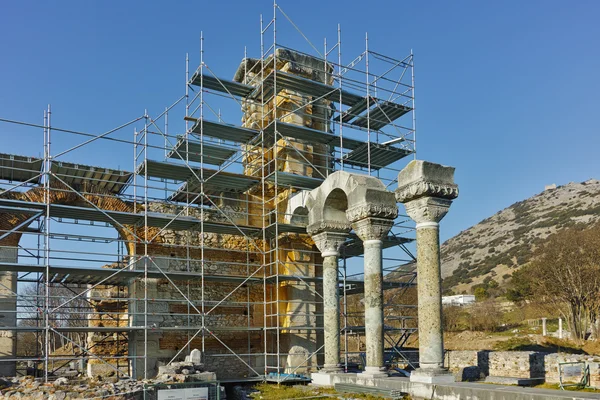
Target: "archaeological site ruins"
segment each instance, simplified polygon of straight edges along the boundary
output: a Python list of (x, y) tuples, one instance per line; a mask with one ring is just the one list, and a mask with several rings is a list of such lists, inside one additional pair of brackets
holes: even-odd
[[(290, 21), (276, 5), (272, 21), (261, 21), (261, 47), (242, 55), (234, 75), (215, 69), (204, 52), (186, 58), (187, 83), (181, 97), (155, 115), (145, 112), (115, 129), (100, 134), (81, 132), (54, 125), (56, 114), (49, 106), (41, 122), (2, 121), (3, 132), (35, 132), (39, 138), (25, 154), (3, 146), (0, 155), (0, 375), (7, 376), (31, 374), (46, 378), (70, 371), (93, 376), (113, 376), (145, 379), (167, 374), (213, 372), (219, 381), (307, 381), (329, 385), (355, 372), (365, 380), (386, 377), (390, 362), (415, 370), (410, 379), (416, 382), (449, 382), (454, 378), (443, 367), (439, 242), (439, 223), (458, 194), (453, 168), (416, 159), (414, 76), (413, 54), (387, 56), (370, 49), (377, 45), (366, 40), (358, 54), (342, 56), (341, 29), (337, 41), (321, 48), (292, 49), (277, 41), (276, 31)], [(419, 352), (406, 350), (406, 341), (419, 330)], [(404, 299), (409, 290), (418, 290), (418, 310)]]

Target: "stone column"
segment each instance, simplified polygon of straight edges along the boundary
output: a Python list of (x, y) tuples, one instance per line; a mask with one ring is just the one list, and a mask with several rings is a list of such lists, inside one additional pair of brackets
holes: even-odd
[(543, 317), (545, 318), (542, 318), (542, 336), (547, 336), (547, 318)]
[(386, 376), (384, 362), (384, 351), (385, 347), (384, 338), (383, 303), (383, 293), (382, 286), (383, 280), (382, 257), (382, 239), (386, 237), (393, 224), (393, 219), (368, 217), (352, 223), (353, 229), (363, 242), (364, 248), (364, 282), (365, 326), (366, 352), (366, 364), (364, 373), (372, 377)]
[(311, 235), (317, 247), (321, 252), (323, 259), (323, 281), (324, 337), (325, 363), (322, 372), (331, 373), (338, 373), (343, 371), (340, 362), (340, 333), (339, 310), (338, 266), (339, 249), (348, 237), (348, 232), (340, 231), (335, 232), (322, 232)]
[(458, 188), (453, 179), (454, 168), (419, 160), (413, 160), (398, 174), (398, 187), (396, 197), (398, 201), (404, 203), (408, 215), (416, 221), (418, 300), (419, 368), (411, 374), (411, 381), (417, 382), (436, 383), (453, 382), (454, 378), (443, 366), (444, 356), (442, 322), (440, 252), (439, 235), (439, 222), (446, 214), (453, 199), (458, 196)]
[(563, 337), (563, 331), (562, 322), (562, 318), (559, 318), (558, 321), (558, 335), (559, 339), (562, 339)]

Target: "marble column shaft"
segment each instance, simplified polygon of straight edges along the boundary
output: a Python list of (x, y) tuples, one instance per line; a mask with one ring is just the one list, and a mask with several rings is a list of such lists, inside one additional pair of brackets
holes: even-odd
[(418, 287), (418, 310), (419, 332), (419, 349), (420, 369), (439, 369), (443, 367), (444, 350), (443, 345), (442, 319), (441, 288), (440, 252), (439, 241), (439, 225), (433, 221), (422, 226), (417, 225), (417, 265)]
[(382, 265), (382, 240), (368, 240), (363, 243), (364, 247), (364, 293), (365, 315), (366, 360), (366, 366), (379, 369), (384, 366), (383, 351), (384, 353), (383, 310), (383, 295), (382, 284), (383, 280)]
[(364, 293), (365, 317), (366, 363), (365, 372), (372, 374), (382, 373), (385, 369), (384, 360), (384, 349), (383, 296), (382, 238), (386, 236), (393, 224), (393, 219), (369, 217), (352, 223), (354, 230), (363, 242), (364, 250), (364, 270), (365, 280)]
[(340, 370), (340, 328), (339, 313), (340, 309), (339, 304), (338, 279), (338, 257), (336, 253), (331, 255), (324, 255), (323, 260), (323, 286), (324, 318), (325, 368), (325, 370)]
[(325, 372), (341, 372), (342, 368), (340, 362), (340, 327), (339, 316), (340, 312), (339, 301), (338, 274), (338, 263), (339, 249), (348, 236), (348, 232), (322, 232), (311, 235), (317, 247), (321, 252), (323, 259), (323, 282), (324, 338), (325, 364), (323, 370)]

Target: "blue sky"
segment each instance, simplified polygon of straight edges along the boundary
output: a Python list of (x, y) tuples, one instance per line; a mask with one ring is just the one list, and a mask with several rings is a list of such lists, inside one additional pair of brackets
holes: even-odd
[[(446, 239), (511, 204), (541, 191), (545, 184), (600, 178), (598, 99), (600, 91), (600, 3), (593, 1), (452, 1), (376, 1), (300, 2), (283, 0), (278, 4), (321, 50), (324, 36), (333, 44), (338, 22), (342, 26), (344, 62), (348, 62), (364, 48), (364, 33), (368, 31), (370, 48), (399, 58), (414, 50), (416, 63), (417, 121), (419, 158), (456, 167), (456, 180), (462, 192), (442, 225), (442, 239)], [(259, 14), (269, 21), (273, 11), (270, 1), (87, 2), (83, 1), (42, 2), (5, 1), (0, 14), (0, 117), (39, 123), (46, 104), (53, 104), (53, 126), (100, 133), (141, 115), (146, 110), (155, 115), (183, 94), (185, 78), (184, 55), (190, 53), (192, 71), (198, 66), (200, 30), (205, 34), (205, 61), (222, 76), (231, 78), (246, 48), (250, 56), (260, 55)], [(42, 141), (40, 129), (34, 133), (0, 123), (1, 152), (40, 155)], [(117, 156), (109, 146), (80, 152), (76, 161), (131, 168), (131, 152)], [(290, 26), (281, 24), (280, 40), (292, 47), (303, 42)]]

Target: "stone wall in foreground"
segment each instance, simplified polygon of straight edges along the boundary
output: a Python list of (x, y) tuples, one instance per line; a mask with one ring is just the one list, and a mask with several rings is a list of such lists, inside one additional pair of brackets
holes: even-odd
[[(544, 378), (547, 383), (559, 383), (559, 363), (574, 362), (584, 363), (589, 370), (590, 386), (600, 388), (600, 357), (587, 355), (559, 353), (552, 353), (517, 351), (467, 351), (446, 351), (445, 365), (454, 373), (458, 380), (479, 380), (488, 376), (495, 377), (538, 378)], [(581, 377), (577, 372), (579, 365), (566, 366), (566, 381), (572, 382), (579, 381)]]

